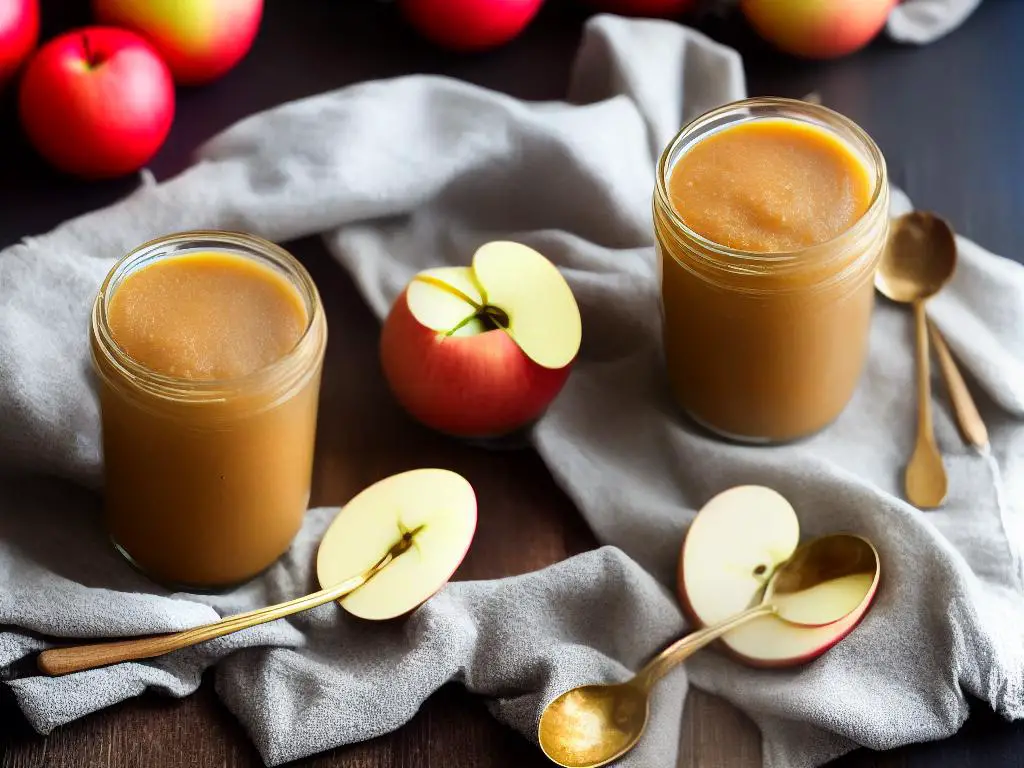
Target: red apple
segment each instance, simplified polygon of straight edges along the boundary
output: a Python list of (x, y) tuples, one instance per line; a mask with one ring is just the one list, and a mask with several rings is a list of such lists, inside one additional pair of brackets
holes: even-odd
[(93, 0), (94, 14), (99, 22), (134, 30), (149, 39), (166, 61), (178, 83), (188, 85), (207, 83), (222, 76), (235, 66), (250, 50), (260, 25), (263, 9), (263, 0)]
[(585, 0), (586, 4), (597, 11), (632, 17), (666, 18), (671, 19), (679, 17), (694, 7), (696, 0)]
[(814, 59), (835, 58), (849, 54), (865, 46), (881, 31), (898, 0), (741, 0), (741, 11), (758, 34), (781, 50), (796, 56)]
[(38, 0), (0, 0), (0, 87), (4, 86), (17, 72), (25, 60), (37, 44), (39, 35), (39, 7)]
[(565, 384), (581, 343), (580, 312), (569, 286), (555, 266), (536, 251), (516, 243), (494, 241), (477, 250), (471, 267), (453, 267), (428, 270), (416, 276), (395, 302), (383, 326), (380, 345), (383, 372), (396, 399), (416, 420), (446, 434), (470, 438), (495, 438), (519, 431), (540, 417)]
[(153, 47), (141, 37), (130, 31), (103, 27), (90, 27), (66, 33), (50, 41), (28, 62), (19, 90), (20, 119), (29, 139), (43, 157), (63, 172), (87, 178), (113, 177), (136, 171), (152, 158), (168, 136), (175, 109), (174, 87), (170, 72)]
[(537, 13), (543, 4), (543, 0), (399, 0), (399, 8), (408, 22), (422, 35), (436, 44), (455, 51), (474, 52), (492, 48), (505, 44), (520, 34)]

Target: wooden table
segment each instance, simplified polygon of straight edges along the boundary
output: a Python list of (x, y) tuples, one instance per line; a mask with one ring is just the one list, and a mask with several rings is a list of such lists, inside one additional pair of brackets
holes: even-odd
[[(881, 41), (857, 56), (835, 63), (811, 64), (792, 61), (771, 53), (735, 20), (708, 22), (707, 31), (744, 52), (750, 93), (801, 96), (813, 91), (872, 132), (888, 157), (893, 181), (908, 191), (919, 206), (940, 210), (961, 231), (994, 250), (1012, 255), (1024, 209), (1024, 106), (1016, 78), (1024, 68), (1024, 2), (989, 0), (963, 29), (927, 49), (903, 49)], [(495, 455), (455, 444), (411, 423), (396, 407), (383, 385), (376, 354), (378, 325), (349, 280), (314, 240), (292, 244), (321, 287), (332, 329), (323, 392), (314, 504), (339, 503), (381, 476), (429, 462), (461, 471), (492, 500), (458, 579), (492, 578), (531, 571), (592, 547), (596, 541), (533, 451)], [(459, 57), (434, 50), (396, 22), (391, 5), (370, 0), (290, 0), (271, 4), (254, 52), (224, 81), (179, 95), (179, 115), (169, 141), (151, 168), (162, 179), (181, 170), (199, 143), (240, 117), (281, 102), (363, 80), (417, 72), (449, 74), (531, 100), (562, 97), (585, 14), (563, 0), (552, 0), (535, 24), (514, 44), (485, 56)], [(32, 733), (8, 699), (0, 707), (0, 768), (47, 766), (260, 766), (260, 759), (239, 725), (216, 700), (208, 679), (198, 693), (182, 701), (146, 696), (82, 719), (44, 738)], [(480, 702), (450, 685), (431, 698), (409, 725), (386, 737), (320, 754), (301, 765), (355, 768), (443, 765), (447, 768), (524, 768), (549, 765), (532, 745), (491, 719)], [(134, 186), (131, 180), (85, 185), (57, 177), (29, 154), (0, 168), (0, 246), (47, 229), (65, 218), (117, 200)], [(957, 766), (1020, 766), (1024, 729), (996, 723), (980, 709), (961, 733), (949, 741), (881, 754), (855, 753), (835, 766), (899, 768)], [(687, 703), (679, 766), (751, 768), (760, 764), (759, 736), (750, 721), (724, 703), (694, 690)], [(50, 34), (88, 20), (87, 2), (49, 3), (43, 27)], [(0, 135), (9, 147), (22, 148), (8, 102)]]

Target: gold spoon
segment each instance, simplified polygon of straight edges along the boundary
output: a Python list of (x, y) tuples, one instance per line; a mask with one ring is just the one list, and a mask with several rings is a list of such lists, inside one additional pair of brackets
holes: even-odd
[(346, 597), (365, 584), (395, 559), (413, 547), (414, 538), (418, 530), (404, 532), (399, 539), (379, 561), (366, 571), (329, 588), (287, 602), (245, 613), (234, 615), (213, 623), (180, 632), (152, 637), (43, 650), (37, 660), (38, 668), (47, 675), (57, 676), (122, 662), (156, 657), (248, 628), (272, 621)]
[[(367, 619), (382, 620), (408, 614), (443, 587), (455, 571), (471, 543), (476, 528), (477, 502), (470, 481), (450, 470), (425, 468), (405, 471), (379, 480), (348, 501), (327, 529), (318, 547), (316, 569), (321, 590), (294, 600), (229, 617), (216, 622), (175, 633), (118, 641), (49, 649), (40, 653), (36, 664), (44, 674), (55, 676), (133, 660), (152, 658), (335, 601), (350, 614)], [(387, 547), (387, 551), (375, 563), (370, 560)]]
[(605, 765), (624, 755), (638, 743), (646, 727), (649, 711), (649, 698), (654, 685), (670, 670), (701, 648), (740, 625), (758, 617), (773, 615), (792, 624), (803, 626), (821, 626), (837, 622), (862, 607), (873, 595), (878, 583), (880, 568), (877, 550), (868, 540), (849, 534), (837, 534), (813, 540), (799, 547), (790, 559), (779, 567), (768, 582), (760, 603), (726, 620), (683, 637), (657, 655), (625, 683), (587, 685), (569, 690), (551, 701), (541, 715), (538, 732), (541, 749), (550, 760), (564, 768), (594, 768)]
[(938, 327), (930, 319), (928, 323), (932, 342), (935, 347), (939, 364), (962, 436), (966, 442), (983, 451), (987, 448), (989, 443), (987, 428), (978, 411), (976, 405), (953, 357)]
[(925, 302), (945, 285), (954, 273), (956, 264), (956, 244), (951, 228), (940, 218), (927, 212), (912, 212), (896, 218), (875, 277), (876, 288), (892, 301), (913, 304), (916, 328), (916, 351), (918, 422), (916, 445), (905, 472), (905, 492), (909, 501), (921, 509), (940, 507), (946, 498), (948, 483), (945, 468), (934, 437), (931, 407), (930, 374), (928, 336)]

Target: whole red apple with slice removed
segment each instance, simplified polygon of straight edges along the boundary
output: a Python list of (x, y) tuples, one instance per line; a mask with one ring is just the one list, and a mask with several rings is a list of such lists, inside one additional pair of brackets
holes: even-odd
[(477, 519), (477, 500), (471, 484), (462, 476), (449, 470), (426, 468), (402, 472), (380, 480), (359, 493), (343, 507), (324, 535), (318, 553), (316, 565), (319, 583), (326, 588), (368, 570), (408, 531), (412, 536), (412, 547), (395, 558), (361, 587), (339, 601), (344, 609), (358, 617), (375, 620), (391, 619), (408, 613), (426, 601), (446, 584), (463, 560), (475, 534)]
[(387, 381), (398, 402), (419, 422), (447, 434), (471, 438), (498, 438), (524, 428), (541, 416), (564, 386), (580, 347), (582, 330), (579, 309), (571, 289), (557, 268), (539, 252), (517, 242), (497, 241), (486, 244), (475, 253), (471, 266), (431, 269), (418, 274), (397, 299), (383, 325), (380, 346), (382, 366)]
[[(774, 490), (761, 486), (750, 485), (732, 488), (717, 495), (702, 508), (689, 528), (683, 544), (678, 573), (678, 592), (685, 611), (700, 625), (714, 624), (744, 610), (759, 601), (764, 587), (777, 567), (791, 556), (799, 543), (799, 526), (796, 514), (789, 502)], [(858, 608), (838, 622), (818, 627), (796, 626), (774, 616), (759, 617), (731, 631), (721, 639), (722, 646), (738, 660), (755, 667), (784, 667), (808, 662), (824, 653), (852, 631), (868, 611), (878, 585), (877, 576), (866, 599), (861, 586), (850, 584), (857, 591)]]

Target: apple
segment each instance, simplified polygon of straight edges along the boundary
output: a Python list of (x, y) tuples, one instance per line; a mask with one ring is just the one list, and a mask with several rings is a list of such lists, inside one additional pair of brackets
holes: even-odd
[(100, 23), (132, 29), (150, 40), (168, 64), (176, 82), (185, 85), (196, 85), (208, 83), (226, 74), (248, 53), (255, 39), (263, 15), (263, 0), (93, 0), (93, 13)]
[(695, 6), (696, 0), (585, 0), (586, 4), (597, 11), (626, 16), (674, 19), (684, 14)]
[(426, 468), (410, 470), (380, 480), (359, 493), (343, 507), (326, 532), (319, 548), (316, 566), (320, 586), (327, 588), (372, 568), (406, 532), (412, 532), (412, 547), (394, 559), (362, 586), (339, 601), (344, 610), (358, 617), (371, 620), (383, 620), (405, 615), (426, 601), (447, 583), (466, 555), (475, 532), (477, 519), (477, 503), (474, 489), (464, 477), (450, 470)]
[[(744, 610), (760, 600), (765, 586), (777, 567), (791, 557), (799, 543), (799, 524), (794, 510), (787, 500), (774, 490), (762, 486), (748, 485), (729, 489), (712, 498), (699, 512), (688, 530), (683, 544), (678, 573), (678, 593), (684, 609), (696, 623), (706, 626), (718, 622)], [(821, 626), (797, 626), (772, 615), (756, 618), (724, 635), (720, 641), (728, 653), (742, 662), (755, 667), (783, 667), (806, 663), (826, 652), (854, 629), (869, 609), (878, 585), (877, 573), (865, 596), (864, 586), (852, 580), (839, 586), (850, 593), (827, 596), (829, 602), (850, 600), (848, 607), (856, 606), (853, 611), (840, 620)]]
[(0, 0), (0, 87), (4, 86), (13, 78), (38, 42), (40, 25), (39, 0)]
[(170, 71), (150, 44), (132, 31), (102, 27), (89, 27), (66, 33), (49, 41), (33, 56), (25, 70), (19, 89), (19, 116), (29, 140), (46, 160), (66, 173), (92, 179), (112, 177), (136, 171), (149, 161), (167, 138), (175, 112), (174, 86)]
[(581, 317), (573, 292), (557, 268), (537, 251), (516, 242), (494, 241), (476, 250), (470, 267), (447, 267), (427, 270), (416, 275), (394, 303), (384, 323), (379, 345), (384, 375), (396, 399), (419, 422), (449, 435), (476, 439), (503, 437), (528, 426), (540, 417), (565, 384), (581, 344)]
[(741, 0), (740, 6), (745, 17), (758, 34), (781, 50), (796, 56), (814, 59), (836, 58), (855, 52), (866, 45), (881, 31), (898, 0)]
[(399, 0), (398, 6), (406, 21), (423, 36), (439, 46), (458, 52), (476, 52), (497, 47), (510, 41), (521, 33), (535, 16), (543, 4), (543, 0)]

